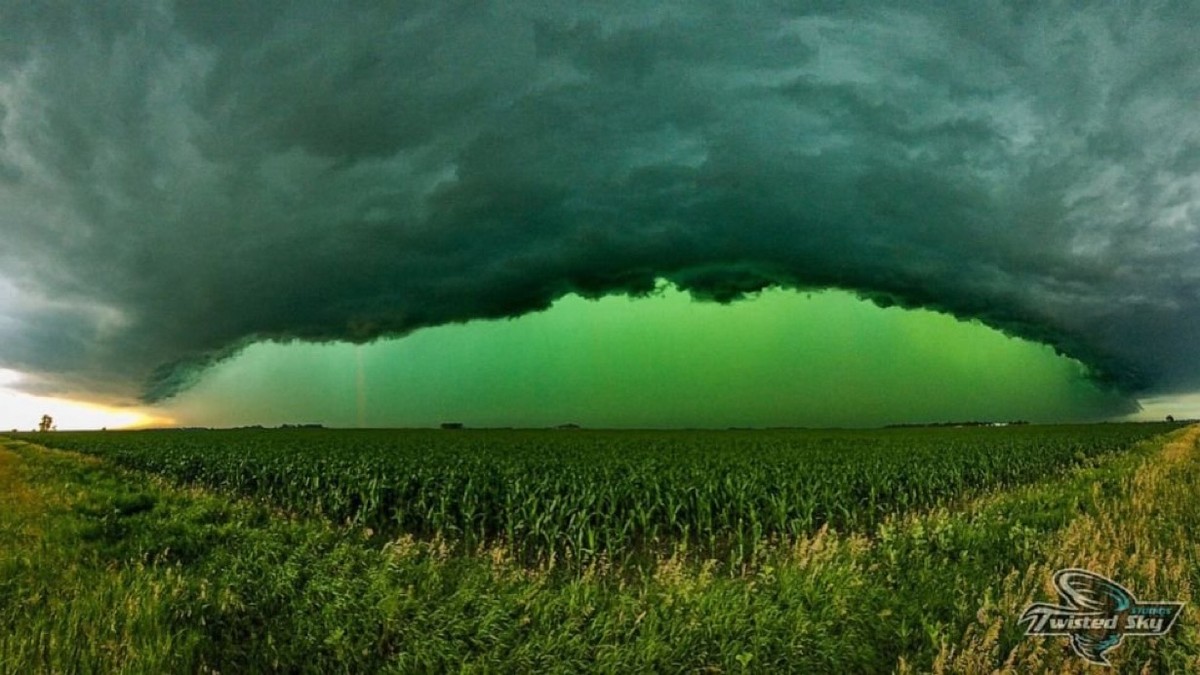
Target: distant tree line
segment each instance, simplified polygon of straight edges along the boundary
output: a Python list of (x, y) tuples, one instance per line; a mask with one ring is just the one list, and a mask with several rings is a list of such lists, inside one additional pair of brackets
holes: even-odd
[(996, 421), (974, 421), (950, 421), (926, 423), (899, 423), (887, 425), (886, 428), (908, 428), (931, 427), (976, 427), (999, 426), (1017, 426), (1030, 424), (1028, 420)]

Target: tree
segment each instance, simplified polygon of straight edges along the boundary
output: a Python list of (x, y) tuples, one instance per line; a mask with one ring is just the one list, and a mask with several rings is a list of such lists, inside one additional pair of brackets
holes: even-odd
[(1171, 416), (1169, 413), (1166, 417), (1166, 421), (1169, 422), (1173, 422), (1176, 420), (1175, 419), (1172, 414)]
[(46, 432), (50, 431), (54, 428), (53, 419), (50, 415), (43, 415), (39, 424), (38, 432)]

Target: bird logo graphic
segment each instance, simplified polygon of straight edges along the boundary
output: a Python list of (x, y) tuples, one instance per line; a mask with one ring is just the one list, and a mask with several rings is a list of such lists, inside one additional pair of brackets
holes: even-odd
[(1127, 588), (1104, 576), (1083, 569), (1070, 568), (1057, 571), (1052, 578), (1061, 604), (1034, 603), (1027, 607), (1018, 622), (1027, 623), (1026, 636), (1068, 636), (1074, 653), (1093, 664), (1111, 666), (1106, 653), (1120, 645), (1125, 636), (1157, 636), (1167, 634), (1182, 611), (1183, 602), (1139, 602)]

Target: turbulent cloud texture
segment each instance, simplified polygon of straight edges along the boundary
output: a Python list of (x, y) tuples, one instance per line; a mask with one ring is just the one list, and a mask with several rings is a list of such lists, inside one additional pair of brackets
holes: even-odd
[(1175, 391), (1200, 387), (1200, 280), (1196, 204), (1200, 196), (1200, 51), (1194, 47), (1200, 6), (1187, 3), (959, 3), (812, 3), (802, 11), (784, 3), (550, 3), (416, 2), (367, 4), (206, 2), (29, 3), (3, 0), (0, 23), (0, 366), (32, 374), (31, 388), (156, 401), (180, 390), (200, 367), (261, 339), (364, 341), (429, 325), (529, 312), (573, 291), (592, 296), (646, 292), (662, 277), (703, 298), (727, 301), (767, 286), (845, 288), (884, 303), (934, 308), (1054, 345), (1126, 390)]

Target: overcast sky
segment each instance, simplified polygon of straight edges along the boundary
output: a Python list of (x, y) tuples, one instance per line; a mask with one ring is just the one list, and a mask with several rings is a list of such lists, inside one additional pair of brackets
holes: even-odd
[(924, 3), (554, 3), (414, 2), (347, 5), (324, 2), (180, 2), (35, 3), (0, 0), (0, 368), (22, 373), (25, 391), (103, 402), (162, 402), (189, 388), (213, 364), (260, 340), (365, 341), (447, 323), (526, 314), (567, 295), (645, 294), (663, 279), (703, 300), (732, 301), (765, 287), (846, 289), (884, 305), (930, 308), (1051, 346), (1085, 364), (1097, 381), (1132, 396), (1151, 397), (1200, 391), (1200, 256), (1195, 203), (1200, 196), (1200, 51), (1194, 47), (1200, 4), (1186, 3)]

